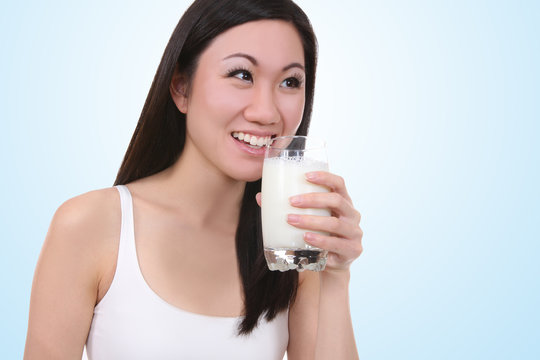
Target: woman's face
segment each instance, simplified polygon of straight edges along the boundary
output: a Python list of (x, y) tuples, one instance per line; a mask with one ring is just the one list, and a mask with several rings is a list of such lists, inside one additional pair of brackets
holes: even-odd
[[(305, 100), (305, 77), (303, 48), (300, 36), (292, 24), (277, 20), (260, 20), (246, 23), (232, 28), (216, 37), (200, 57), (198, 65), (190, 84), (185, 84), (180, 73), (173, 81), (171, 93), (177, 106), (187, 117), (186, 149), (190, 145), (201, 158), (229, 177), (244, 181), (253, 181), (261, 177), (264, 146), (272, 137), (295, 134), (302, 118)], [(187, 88), (190, 92), (184, 97)]]

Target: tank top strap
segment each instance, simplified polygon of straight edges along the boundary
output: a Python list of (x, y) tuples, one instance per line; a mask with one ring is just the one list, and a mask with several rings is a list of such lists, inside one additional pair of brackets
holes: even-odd
[(115, 277), (118, 277), (124, 281), (128, 281), (134, 284), (140, 282), (139, 274), (140, 272), (135, 242), (134, 229), (133, 204), (132, 196), (126, 185), (118, 185), (114, 187), (119, 191), (121, 207), (121, 229), (118, 254), (117, 263), (117, 267)]

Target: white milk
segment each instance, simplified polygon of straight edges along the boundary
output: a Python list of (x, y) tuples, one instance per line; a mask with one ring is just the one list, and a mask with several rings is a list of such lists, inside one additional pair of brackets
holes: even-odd
[(307, 230), (297, 228), (287, 223), (287, 214), (304, 214), (326, 216), (330, 216), (330, 211), (326, 209), (303, 209), (291, 206), (289, 202), (289, 197), (300, 194), (315, 192), (329, 192), (326, 187), (313, 184), (308, 182), (305, 177), (305, 173), (312, 171), (328, 171), (328, 163), (306, 159), (302, 161), (277, 157), (264, 159), (262, 182), (262, 209), (261, 207), (264, 248), (312, 248), (303, 241), (303, 235)]

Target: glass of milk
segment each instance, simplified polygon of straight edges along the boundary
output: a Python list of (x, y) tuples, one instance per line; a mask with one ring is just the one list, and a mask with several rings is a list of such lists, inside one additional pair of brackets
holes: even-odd
[(321, 271), (325, 269), (327, 251), (312, 246), (304, 242), (303, 235), (307, 230), (297, 228), (287, 223), (287, 214), (303, 214), (325, 216), (330, 216), (330, 211), (326, 209), (305, 209), (294, 207), (288, 202), (291, 196), (307, 193), (318, 192), (329, 192), (328, 188), (308, 182), (304, 174), (313, 171), (328, 171), (328, 165), (325, 142), (321, 140), (304, 136), (286, 136), (273, 139), (271, 145), (266, 148), (262, 179), (262, 205), (261, 209), (264, 253), (269, 269), (284, 271), (296, 269), (298, 271), (308, 270)]

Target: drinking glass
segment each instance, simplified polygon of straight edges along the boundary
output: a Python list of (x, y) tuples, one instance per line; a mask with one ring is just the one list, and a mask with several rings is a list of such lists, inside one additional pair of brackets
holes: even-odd
[(313, 171), (328, 171), (328, 165), (325, 142), (319, 139), (303, 136), (286, 136), (275, 138), (266, 149), (262, 177), (262, 203), (261, 209), (264, 253), (269, 269), (284, 271), (296, 269), (298, 271), (308, 270), (319, 271), (325, 270), (327, 251), (310, 245), (304, 242), (303, 235), (307, 230), (297, 228), (287, 223), (287, 214), (301, 214), (325, 216), (330, 216), (330, 211), (326, 209), (304, 209), (291, 206), (289, 202), (289, 197), (300, 194), (316, 192), (329, 192), (328, 188), (308, 182), (304, 174)]

